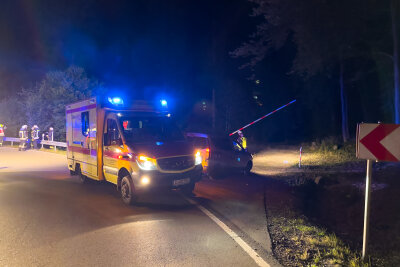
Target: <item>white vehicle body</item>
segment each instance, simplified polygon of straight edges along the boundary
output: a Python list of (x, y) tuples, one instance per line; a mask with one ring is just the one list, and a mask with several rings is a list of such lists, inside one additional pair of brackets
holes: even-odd
[(98, 159), (98, 148), (101, 147), (101, 143), (99, 144), (97, 136), (97, 120), (98, 106), (95, 98), (91, 98), (80, 102), (68, 105), (66, 111), (66, 119), (67, 123), (66, 132), (68, 167), (75, 172), (75, 167), (78, 162), (80, 170), (83, 174), (93, 179), (102, 180), (102, 176), (99, 172)]

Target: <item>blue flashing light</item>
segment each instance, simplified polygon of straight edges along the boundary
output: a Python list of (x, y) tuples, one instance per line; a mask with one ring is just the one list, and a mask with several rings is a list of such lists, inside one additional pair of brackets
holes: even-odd
[(110, 98), (109, 96), (108, 101), (112, 104), (117, 106), (119, 105), (123, 105), (123, 101), (120, 97), (116, 97)]
[(163, 142), (158, 142), (160, 141), (156, 142), (156, 145), (159, 146), (163, 145)]
[(121, 104), (122, 103), (122, 99), (120, 98), (113, 98), (112, 101), (114, 104)]
[(160, 101), (162, 106), (165, 107), (167, 107), (167, 101), (164, 99), (163, 99)]

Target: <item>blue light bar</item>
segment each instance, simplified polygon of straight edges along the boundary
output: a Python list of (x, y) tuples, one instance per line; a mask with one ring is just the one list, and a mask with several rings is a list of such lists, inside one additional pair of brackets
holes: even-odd
[(112, 104), (117, 106), (119, 105), (123, 105), (123, 101), (120, 97), (116, 97), (110, 98), (109, 96), (108, 101)]
[(167, 106), (167, 101), (164, 99), (163, 99), (160, 101), (162, 106), (165, 107)]

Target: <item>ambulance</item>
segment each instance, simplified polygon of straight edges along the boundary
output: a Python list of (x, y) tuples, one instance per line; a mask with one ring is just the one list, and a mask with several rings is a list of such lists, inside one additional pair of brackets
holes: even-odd
[(163, 190), (170, 189), (180, 189), (186, 193), (190, 193), (194, 190), (195, 184), (202, 178), (202, 162), (201, 153), (195, 150), (192, 144), (186, 141), (183, 135), (175, 124), (170, 114), (144, 101), (138, 101), (126, 106), (121, 98), (115, 97), (104, 100), (97, 98), (92, 98), (68, 105), (66, 109), (66, 132), (68, 167), (72, 175), (77, 175), (82, 183), (90, 179), (101, 181), (105, 180), (116, 185), (124, 203), (131, 204), (135, 202), (140, 194), (147, 192), (154, 192), (159, 189)]

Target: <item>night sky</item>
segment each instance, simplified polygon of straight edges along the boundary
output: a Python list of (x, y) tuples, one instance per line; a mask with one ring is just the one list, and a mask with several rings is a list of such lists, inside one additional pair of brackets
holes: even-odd
[(163, 90), (177, 94), (189, 90), (196, 93), (196, 97), (210, 98), (211, 88), (215, 80), (235, 78), (245, 80), (247, 74), (238, 70), (239, 62), (228, 55), (233, 50), (245, 40), (254, 28), (256, 19), (248, 17), (252, 6), (245, 0), (231, 1), (163, 1), (147, 0), (125, 1), (96, 1), (92, 0), (80, 1), (67, 0), (49, 1), (2, 1), (0, 12), (0, 83), (1, 93), (12, 92), (23, 86), (27, 86), (40, 80), (47, 71), (52, 70), (64, 69), (72, 64), (84, 67), (88, 73), (102, 82), (109, 88), (139, 93), (145, 90)]
[[(31, 87), (40, 82), (48, 71), (63, 70), (72, 65), (83, 67), (90, 77), (96, 78), (111, 92), (117, 92), (132, 99), (149, 99), (159, 95), (168, 97), (174, 114), (181, 123), (182, 128), (187, 129), (194, 125), (195, 129), (206, 131), (211, 128), (211, 110), (201, 111), (202, 102), (210, 107), (212, 99), (212, 89), (216, 90), (217, 128), (226, 131), (235, 130), (255, 119), (296, 98), (296, 89), (287, 74), (290, 69), (294, 50), (290, 45), (271, 55), (255, 73), (257, 79), (261, 80), (260, 85), (248, 79), (253, 74), (248, 70), (239, 69), (246, 59), (234, 59), (228, 54), (241, 45), (255, 30), (261, 18), (249, 16), (254, 5), (246, 0), (215, 0), (196, 1), (174, 0), (97, 1), (93, 0), (78, 1), (74, 0), (8, 0), (1, 3), (0, 15), (0, 100), (17, 93), (24, 87)], [(246, 134), (257, 136), (261, 140), (285, 140), (300, 122), (282, 125), (283, 120), (300, 116), (294, 109), (288, 109), (275, 118), (271, 118), (248, 130)], [(255, 101), (254, 94), (265, 94)]]

